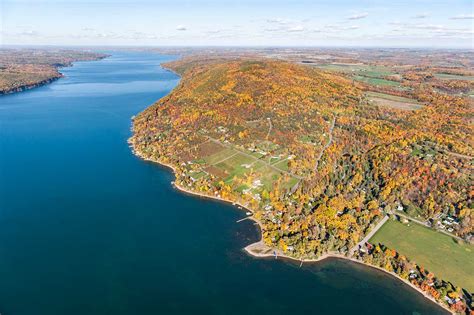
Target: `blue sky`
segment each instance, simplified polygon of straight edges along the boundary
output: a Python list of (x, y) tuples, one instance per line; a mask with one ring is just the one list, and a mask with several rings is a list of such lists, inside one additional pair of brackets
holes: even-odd
[(30, 45), (42, 44), (53, 45), (174, 45), (185, 46), (189, 45), (312, 46), (349, 46), (473, 48), (474, 13), (472, 0), (396, 0), (392, 1), (346, 0), (318, 1), (300, 0), (290, 1), (250, 0), (230, 1), (223, 0), (191, 1), (177, 0), (173, 1), (131, 0), (0, 0), (0, 43), (7, 45), (21, 44)]

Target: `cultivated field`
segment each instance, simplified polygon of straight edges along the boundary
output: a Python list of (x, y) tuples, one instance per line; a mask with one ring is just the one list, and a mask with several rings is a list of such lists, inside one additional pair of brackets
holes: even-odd
[[(192, 162), (201, 166), (202, 171), (193, 171), (190, 175), (196, 180), (204, 176), (211, 174), (217, 177), (217, 182), (222, 181), (236, 190), (241, 192), (246, 189), (250, 189), (253, 193), (259, 193), (264, 189), (270, 191), (277, 180), (281, 179), (283, 188), (288, 189), (294, 186), (299, 180), (288, 172), (288, 157), (282, 155), (272, 156), (268, 156), (265, 151), (258, 151), (254, 152), (236, 147), (232, 145), (222, 143), (216, 140), (211, 140), (198, 146), (198, 151), (201, 158)], [(257, 175), (258, 181), (249, 182), (247, 178), (249, 174)], [(262, 142), (261, 147), (269, 147), (268, 143)]]
[(335, 64), (318, 65), (317, 67), (325, 70), (332, 71), (348, 73), (352, 73), (369, 77), (379, 77), (386, 76), (394, 74), (389, 68), (381, 66), (375, 66), (360, 64), (351, 64), (333, 63)]
[(469, 76), (450, 74), (438, 73), (434, 75), (436, 76), (434, 77), (445, 80), (459, 80), (474, 81), (474, 76)]
[(404, 110), (415, 110), (419, 109), (423, 107), (423, 105), (419, 103), (415, 100), (407, 98), (381, 93), (369, 92), (365, 94), (369, 100), (379, 106), (389, 107), (392, 108)]
[(381, 243), (391, 248), (395, 248), (400, 254), (404, 255), (435, 274), (438, 278), (448, 279), (458, 286), (474, 291), (474, 246), (466, 244), (459, 244), (450, 237), (446, 235), (414, 223), (408, 225), (395, 221), (389, 220), (370, 240), (371, 243)]
[(324, 70), (343, 73), (346, 74), (351, 75), (354, 80), (368, 84), (368, 85), (394, 88), (398, 90), (407, 89), (401, 86), (400, 82), (393, 81), (385, 79), (387, 77), (396, 75), (396, 73), (392, 71), (387, 67), (381, 66), (368, 65), (360, 64), (328, 64), (322, 65), (315, 66)]
[(354, 80), (361, 82), (363, 82), (367, 84), (376, 86), (380, 86), (384, 87), (384, 86), (396, 88), (398, 90), (403, 90), (403, 88), (399, 82), (387, 80), (382, 78), (376, 77), (371, 77), (360, 75), (356, 75), (355, 77), (354, 75)]

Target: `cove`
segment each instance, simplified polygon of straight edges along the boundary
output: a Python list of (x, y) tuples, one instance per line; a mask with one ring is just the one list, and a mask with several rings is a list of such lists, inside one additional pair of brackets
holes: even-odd
[(347, 314), (445, 314), (442, 309), (396, 279), (381, 272), (343, 260), (331, 259), (299, 268), (299, 264), (273, 259), (258, 259), (248, 256), (241, 248), (259, 239), (259, 232), (251, 221), (236, 222), (246, 214), (228, 204), (198, 198), (180, 193), (170, 185), (173, 175), (169, 170), (153, 163), (145, 162), (133, 155), (127, 143), (130, 133), (131, 117), (168, 93), (180, 81), (176, 75), (160, 67), (161, 63), (178, 58), (146, 52), (111, 51), (111, 57), (99, 61), (75, 63), (73, 67), (62, 69), (66, 77), (48, 85), (24, 92), (0, 97), (0, 313), (17, 315), (96, 314)]

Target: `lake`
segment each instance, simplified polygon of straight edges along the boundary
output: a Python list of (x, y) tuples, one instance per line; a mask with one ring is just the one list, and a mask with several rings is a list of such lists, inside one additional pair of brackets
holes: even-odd
[(236, 223), (245, 213), (229, 205), (182, 194), (170, 186), (173, 176), (168, 169), (139, 159), (132, 154), (127, 142), (130, 135), (131, 117), (168, 93), (179, 82), (176, 75), (161, 68), (160, 63), (178, 58), (146, 52), (125, 52), (121, 51), (102, 61), (76, 63), (73, 67), (62, 69), (65, 77), (51, 84), (25, 92), (0, 97), (0, 313), (4, 315), (115, 314), (418, 314), (445, 314), (442, 309), (396, 279), (378, 271), (346, 261), (333, 259), (310, 265), (303, 265), (272, 259), (258, 259), (248, 256), (241, 248), (259, 239), (259, 232), (250, 220)]

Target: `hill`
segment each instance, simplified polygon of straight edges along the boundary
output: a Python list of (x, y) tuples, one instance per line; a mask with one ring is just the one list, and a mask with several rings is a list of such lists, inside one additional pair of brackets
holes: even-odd
[(470, 100), (422, 89), (417, 92), (416, 99), (421, 105), (411, 110), (374, 104), (356, 84), (338, 75), (306, 66), (265, 59), (223, 59), (188, 58), (165, 65), (182, 76), (181, 84), (168, 95), (138, 115), (133, 122), (133, 136), (130, 140), (137, 155), (171, 166), (176, 172), (176, 186), (189, 191), (238, 203), (252, 210), (254, 218), (261, 224), (263, 243), (292, 258), (315, 259), (327, 253), (347, 254), (386, 215), (396, 216), (399, 211), (422, 220), (434, 220), (446, 217), (456, 223), (450, 231), (453, 236), (471, 240), (474, 222), (472, 208), (473, 146), (472, 105)]

